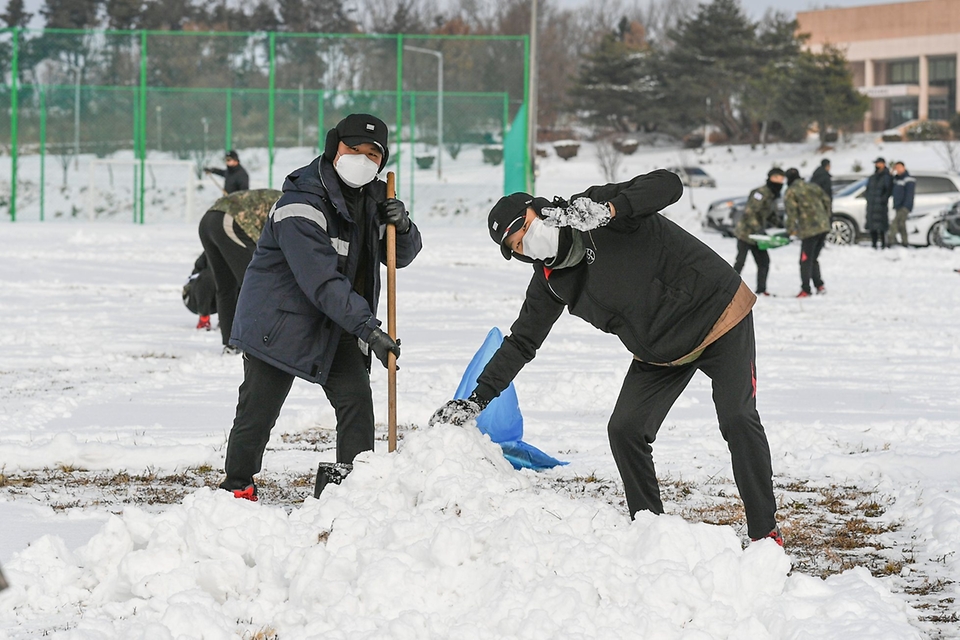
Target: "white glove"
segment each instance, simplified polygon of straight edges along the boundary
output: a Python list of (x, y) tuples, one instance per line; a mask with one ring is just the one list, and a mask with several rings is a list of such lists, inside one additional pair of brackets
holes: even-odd
[(561, 208), (555, 207), (544, 207), (540, 213), (545, 217), (544, 222), (548, 227), (571, 227), (580, 231), (588, 231), (607, 225), (611, 219), (611, 212), (608, 204), (595, 202), (584, 196), (575, 200), (566, 207)]

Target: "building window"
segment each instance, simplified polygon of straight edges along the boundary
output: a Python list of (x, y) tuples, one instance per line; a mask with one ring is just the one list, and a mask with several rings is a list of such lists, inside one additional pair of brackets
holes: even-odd
[(937, 82), (956, 81), (956, 58), (931, 58), (928, 63), (929, 67), (929, 78), (931, 82)]
[(908, 61), (899, 61), (890, 63), (890, 84), (919, 84), (919, 60), (910, 60)]
[(929, 114), (930, 119), (949, 120), (955, 111), (957, 97), (956, 90), (957, 82), (955, 57), (947, 58), (931, 58), (929, 62), (930, 86), (942, 86), (947, 88), (948, 95), (944, 97), (930, 97)]
[(917, 119), (918, 115), (918, 98), (909, 97), (907, 98), (900, 98), (890, 99), (889, 104), (889, 118), (887, 123), (887, 127), (894, 127), (911, 120)]

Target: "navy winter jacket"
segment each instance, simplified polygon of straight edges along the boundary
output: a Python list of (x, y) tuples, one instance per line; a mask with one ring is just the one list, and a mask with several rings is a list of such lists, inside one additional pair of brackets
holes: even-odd
[[(380, 288), (380, 263), (386, 261), (385, 225), (379, 224), (376, 204), (386, 199), (386, 184), (378, 179), (363, 187), (362, 210), (353, 213), (365, 216), (366, 238), (359, 238), (359, 229), (346, 205), (337, 174), (329, 160), (322, 156), (310, 164), (291, 173), (282, 187), (283, 194), (269, 214), (241, 287), (230, 343), (257, 358), (293, 375), (321, 385), (326, 381), (342, 331), (346, 331), (366, 343), (372, 331), (381, 324), (376, 317)], [(397, 267), (406, 267), (421, 250), (421, 235), (413, 224), (407, 234), (397, 234)], [(353, 282), (358, 270), (364, 242), (367, 248), (366, 282), (362, 285), (363, 295), (356, 292)]]
[(894, 211), (903, 208), (912, 211), (914, 203), (914, 196), (916, 184), (916, 179), (911, 176), (906, 170), (902, 175), (896, 176), (893, 183), (893, 205)]

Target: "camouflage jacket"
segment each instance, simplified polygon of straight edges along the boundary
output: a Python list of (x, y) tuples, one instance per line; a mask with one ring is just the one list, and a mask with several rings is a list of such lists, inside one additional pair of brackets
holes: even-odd
[(254, 189), (234, 192), (219, 199), (211, 206), (209, 210), (220, 211), (231, 216), (237, 224), (250, 239), (257, 243), (266, 219), (271, 209), (283, 193), (279, 190), (265, 189)]
[(804, 239), (829, 231), (831, 226), (831, 204), (830, 199), (820, 187), (814, 184), (798, 179), (787, 190), (784, 202), (786, 213), (786, 224), (788, 232), (792, 235), (796, 234), (799, 238)]
[(764, 185), (751, 191), (747, 199), (745, 212), (737, 223), (734, 233), (738, 239), (751, 244), (757, 243), (748, 237), (752, 234), (763, 234), (767, 228), (777, 225), (776, 202), (776, 197), (768, 186)]

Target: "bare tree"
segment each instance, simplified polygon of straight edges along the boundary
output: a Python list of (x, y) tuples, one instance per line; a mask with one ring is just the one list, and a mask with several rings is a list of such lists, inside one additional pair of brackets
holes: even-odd
[(956, 172), (960, 171), (960, 141), (953, 139), (944, 139), (934, 144), (934, 149), (938, 156), (943, 160), (945, 168), (952, 172)]
[(596, 140), (596, 154), (600, 167), (605, 179), (609, 182), (616, 182), (618, 173), (623, 159), (623, 154), (614, 146), (612, 138), (610, 136)]

